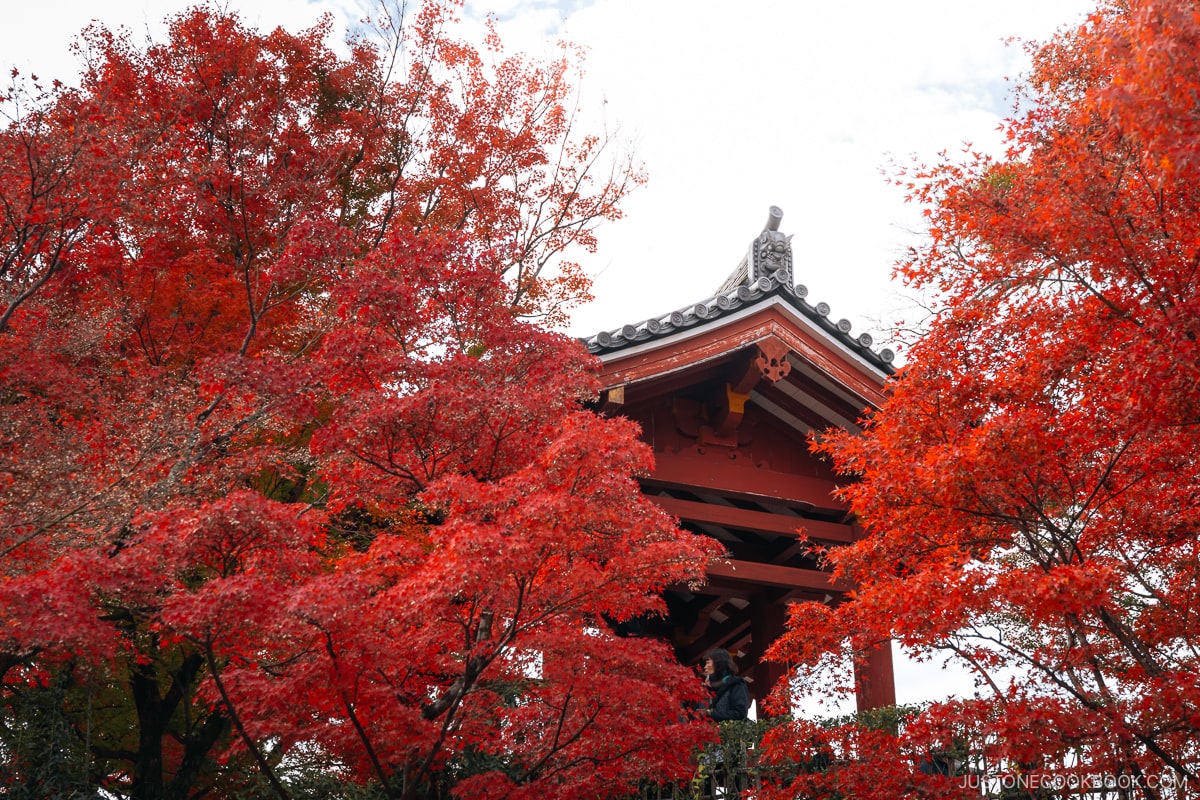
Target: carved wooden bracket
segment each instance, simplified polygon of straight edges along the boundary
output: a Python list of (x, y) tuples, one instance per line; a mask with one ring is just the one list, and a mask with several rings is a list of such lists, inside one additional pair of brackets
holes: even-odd
[(738, 394), (749, 394), (762, 379), (763, 375), (761, 370), (756, 363), (758, 353), (757, 348), (753, 351), (747, 349), (727, 368), (726, 375), (728, 391)]
[(675, 397), (672, 404), (677, 430), (686, 436), (699, 438), (702, 443), (731, 448), (739, 447), (749, 434), (740, 430), (745, 416), (747, 403), (755, 386), (764, 379), (774, 383), (788, 374), (792, 365), (786, 360), (791, 349), (777, 338), (770, 336), (751, 349), (747, 348), (725, 368), (726, 383), (702, 403)]
[(719, 390), (705, 403), (686, 398), (673, 398), (671, 408), (676, 430), (686, 437), (698, 439), (700, 444), (736, 448), (740, 445), (740, 429), (749, 395), (734, 392), (728, 385)]
[(718, 396), (716, 411), (713, 418), (713, 431), (715, 443), (731, 446), (737, 446), (737, 433), (745, 412), (745, 405), (749, 397), (749, 393), (741, 393), (734, 391), (732, 386), (726, 385), (725, 391)]
[(790, 373), (791, 365), (786, 358), (791, 349), (780, 340), (772, 337), (756, 343), (759, 354), (755, 360), (755, 364), (761, 372), (762, 377), (774, 384)]

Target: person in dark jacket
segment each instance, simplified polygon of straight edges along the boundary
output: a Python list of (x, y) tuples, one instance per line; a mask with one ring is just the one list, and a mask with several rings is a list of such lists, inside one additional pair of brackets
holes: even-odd
[(717, 648), (706, 653), (703, 663), (705, 685), (713, 695), (706, 713), (715, 721), (741, 720), (747, 719), (750, 703), (750, 696), (748, 688), (744, 680), (736, 674), (736, 668), (728, 651)]

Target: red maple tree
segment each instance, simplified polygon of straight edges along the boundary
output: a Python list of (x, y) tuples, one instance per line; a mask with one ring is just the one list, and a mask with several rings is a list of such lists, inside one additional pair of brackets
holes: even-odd
[(896, 735), (866, 745), (862, 728), (780, 730), (775, 755), (804, 757), (815, 735), (846, 762), (817, 772), (773, 796), (792, 796), (803, 787), (841, 787), (859, 797), (978, 796), (979, 786), (961, 775), (967, 755), (985, 759), (1024, 797), (1054, 785), (1103, 775), (1139, 797), (1179, 796), (1176, 787), (1200, 777), (1200, 625), (1197, 620), (1200, 489), (1200, 114), (1200, 18), (1193, 3), (1176, 0), (1104, 3), (1085, 23), (1032, 50), (1034, 68), (1024, 83), (1022, 112), (1006, 124), (1009, 148), (1003, 159), (978, 155), (909, 172), (911, 196), (926, 207), (928, 237), (899, 268), (907, 281), (941, 295), (938, 310), (863, 436), (833, 435), (819, 446), (858, 479), (844, 491), (872, 536), (827, 558), (858, 590), (840, 607), (797, 606), (775, 655), (809, 665), (808, 678), (827, 679), (831, 652), (863, 653), (894, 640), (925, 661), (948, 659), (976, 675), (976, 696), (937, 703)]
[(167, 41), (139, 47), (99, 26), (83, 34), (88, 60), (80, 86), (43, 89), (14, 75), (0, 147), (0, 668), (3, 677), (2, 780), (42, 795), (99, 787), (132, 798), (315, 794), (342, 781), (372, 785), (385, 796), (560, 797), (620, 795), (642, 776), (676, 776), (711, 729), (682, 710), (697, 699), (695, 681), (664, 645), (614, 636), (610, 623), (664, 610), (657, 591), (669, 583), (700, 579), (711, 548), (641, 497), (635, 478), (651, 464), (631, 425), (586, 411), (597, 385), (580, 344), (538, 325), (587, 295), (583, 273), (562, 258), (573, 247), (595, 247), (595, 225), (619, 215), (618, 202), (642, 177), (627, 159), (603, 172), (609, 141), (574, 131), (569, 57), (543, 64), (503, 55), (494, 36), (486, 57), (452, 35), (454, 6), (430, 2), (408, 20), (392, 19), (390, 49), (357, 40), (344, 58), (328, 48), (329, 19), (300, 34), (255, 31), (230, 12), (202, 6), (171, 19)]

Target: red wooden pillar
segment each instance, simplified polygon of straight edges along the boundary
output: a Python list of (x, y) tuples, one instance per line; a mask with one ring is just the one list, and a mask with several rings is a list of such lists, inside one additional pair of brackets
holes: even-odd
[(856, 704), (859, 712), (896, 704), (894, 672), (891, 641), (887, 640), (868, 653), (865, 657), (855, 668), (856, 694)]
[(751, 601), (751, 650), (749, 654), (754, 664), (747, 677), (751, 678), (750, 688), (753, 699), (757, 702), (757, 713), (759, 718), (764, 718), (763, 702), (778, 682), (786, 677), (787, 671), (785, 665), (764, 660), (763, 656), (767, 648), (786, 631), (786, 610), (779, 604), (760, 592)]

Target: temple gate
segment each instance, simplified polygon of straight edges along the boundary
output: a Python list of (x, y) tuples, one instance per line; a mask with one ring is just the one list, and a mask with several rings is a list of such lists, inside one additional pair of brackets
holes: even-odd
[[(800, 529), (814, 542), (836, 547), (865, 535), (845, 505), (832, 494), (842, 478), (808, 449), (807, 434), (833, 427), (855, 430), (864, 410), (882, 403), (885, 381), (893, 372), (891, 350), (873, 350), (870, 335), (851, 336), (848, 320), (830, 321), (828, 304), (809, 305), (805, 286), (794, 284), (791, 242), (777, 230), (783, 213), (773, 206), (767, 224), (738, 266), (714, 295), (684, 308), (587, 338), (586, 345), (603, 362), (601, 410), (636, 420), (657, 461), (653, 475), (643, 481), (643, 491), (690, 530), (715, 538), (725, 547), (728, 557), (709, 566), (707, 583), (699, 588), (673, 587), (664, 594), (670, 617), (641, 632), (669, 639), (682, 663), (695, 665), (712, 646), (730, 650), (759, 702), (783, 675), (782, 666), (763, 661), (764, 650), (783, 632), (788, 604), (795, 602), (837, 603), (849, 587), (833, 581), (799, 538)], [(858, 674), (858, 707), (863, 710), (896, 702), (890, 650), (881, 648)]]

